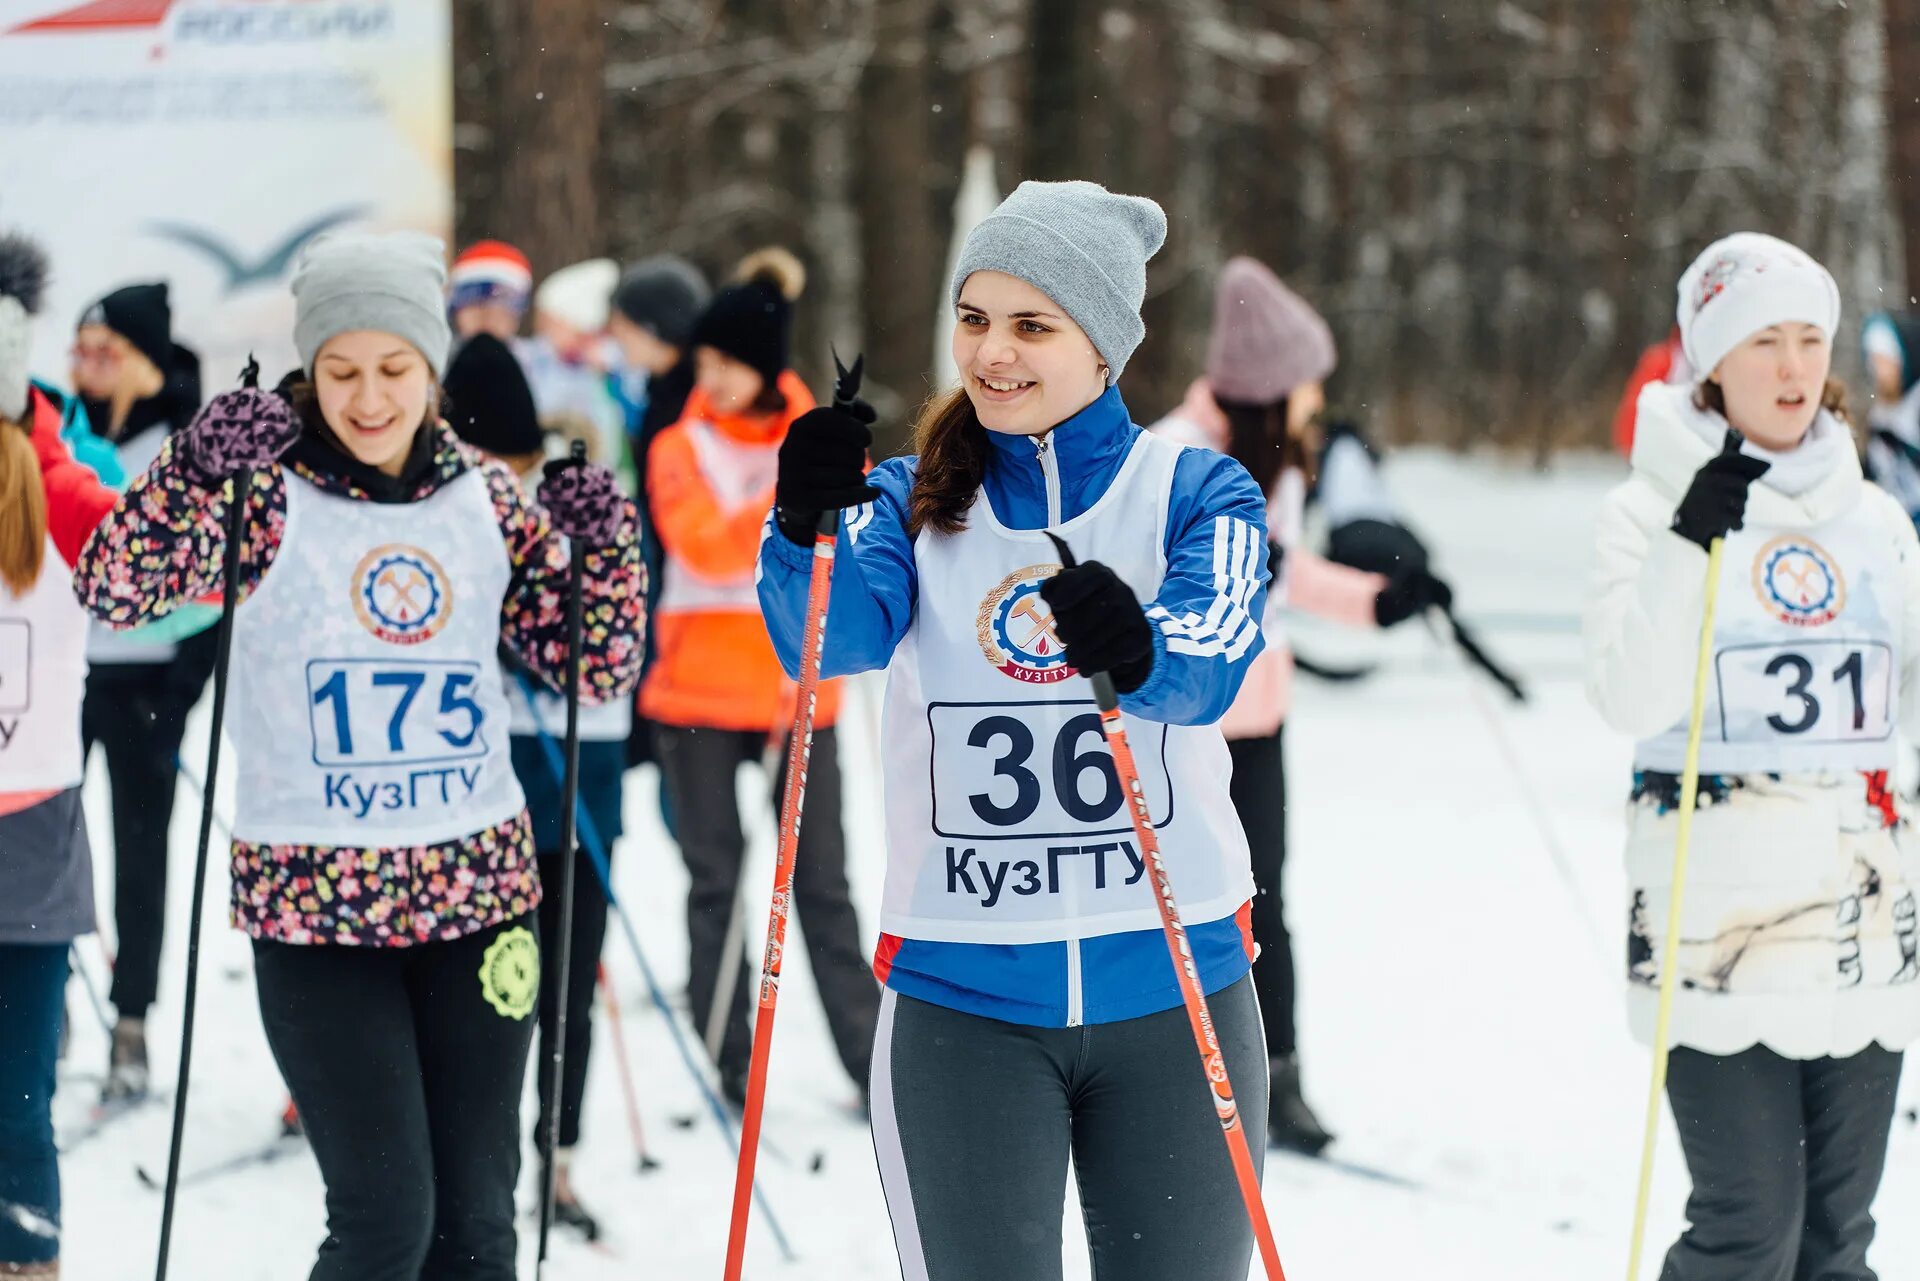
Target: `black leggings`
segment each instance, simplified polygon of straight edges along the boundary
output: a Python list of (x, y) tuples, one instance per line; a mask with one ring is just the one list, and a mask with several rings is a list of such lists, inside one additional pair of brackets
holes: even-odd
[[(593, 1036), (593, 1010), (598, 964), (604, 943), (609, 909), (604, 891), (586, 853), (576, 854), (576, 887), (566, 1005), (567, 1024), (559, 1122), (559, 1147), (572, 1148), (580, 1142), (582, 1109)], [(542, 1154), (546, 1149), (552, 1077), (552, 1039), (558, 1014), (558, 957), (562, 862), (560, 854), (542, 854), (537, 859), (545, 895), (538, 910), (543, 955), (553, 963), (542, 972), (537, 1073), (538, 1102), (535, 1141)]]
[(1228, 740), (1233, 766), (1230, 795), (1248, 839), (1256, 893), (1252, 905), (1251, 930), (1259, 951), (1253, 975), (1270, 1053), (1279, 1057), (1296, 1051), (1294, 958), (1284, 914), (1284, 871), (1287, 852), (1286, 787), (1282, 728), (1269, 737)]
[[(758, 980), (758, 954), (751, 973), (744, 956), (721, 956), (747, 845), (734, 782), (738, 764), (759, 759), (767, 739), (763, 733), (657, 726), (655, 742), (666, 790), (677, 817), (678, 839), (691, 879), (688, 897), (689, 993), (695, 1029), (703, 1031), (715, 996), (721, 963), (739, 967), (718, 1064), (730, 1091), (745, 1081), (751, 1049), (749, 1011)], [(795, 871), (792, 905), (840, 1061), (855, 1082), (867, 1079), (879, 998), (847, 882), (841, 782), (834, 729), (815, 731), (806, 781), (805, 807)], [(750, 940), (766, 917), (764, 890), (754, 885), (748, 903)], [(777, 779), (770, 799), (777, 814), (781, 789)]]
[[(935, 1005), (888, 990), (884, 997), (873, 1062), (872, 1112), (875, 1149), (904, 1277), (911, 1281), (976, 1281), (986, 1278), (1056, 1281), (1062, 1276), (1062, 1225), (1069, 1157), (1075, 1174), (1095, 1277), (1142, 1281), (1246, 1281), (1254, 1240), (1184, 1006), (1125, 1021), (1070, 1028), (1027, 1027)], [(1267, 1075), (1257, 1005), (1244, 978), (1207, 998), (1256, 1170), (1262, 1167), (1266, 1137)]]
[(113, 837), (115, 953), (110, 998), (120, 1016), (143, 1019), (156, 998), (167, 888), (168, 836), (175, 800), (179, 753), (188, 709), (168, 663), (149, 664), (100, 664), (89, 672), (82, 714), (83, 738), (88, 750), (97, 742), (105, 753), (110, 790)]
[(259, 1002), (269, 1046), (299, 1110), (326, 1187), (328, 1229), (310, 1281), (512, 1281), (515, 1275), (514, 1195), (520, 1163), (520, 1102), (539, 982), (538, 943), (524, 916), (454, 941), (391, 948), (254, 942)]

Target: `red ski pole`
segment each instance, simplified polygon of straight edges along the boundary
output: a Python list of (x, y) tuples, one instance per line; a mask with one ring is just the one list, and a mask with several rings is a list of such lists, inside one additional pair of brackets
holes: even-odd
[[(1171, 884), (1154, 831), (1152, 818), (1123, 724), (1116, 691), (1109, 673), (1086, 673), (1092, 684), (1103, 730), (1149, 874), (1155, 900), (1195, 1040), (1244, 1203), (1269, 1281), (1285, 1281), (1283, 1271), (1224, 1059)], [(1064, 540), (1048, 531), (1064, 567), (1071, 568), (1076, 562)]]
[(641, 1173), (645, 1173), (659, 1167), (659, 1163), (648, 1151), (618, 1005), (606, 968), (603, 963), (597, 966), (597, 979), (609, 1023), (621, 1082), (626, 1114)]
[[(814, 544), (792, 730), (789, 735), (774, 880), (754, 1028), (724, 1275), (726, 1281), (740, 1281), (764, 1105), (764, 1097), (813, 729), (813, 720), (839, 520), (838, 510), (823, 513), (819, 519)], [(836, 359), (838, 374), (834, 404), (845, 407), (857, 397), (864, 358), (858, 359), (850, 371)]]

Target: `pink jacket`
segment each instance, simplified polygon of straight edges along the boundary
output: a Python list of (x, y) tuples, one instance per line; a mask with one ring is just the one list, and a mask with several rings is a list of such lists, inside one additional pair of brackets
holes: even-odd
[[(1228, 739), (1264, 737), (1275, 733), (1284, 722), (1291, 703), (1294, 661), (1283, 630), (1286, 610), (1295, 609), (1332, 621), (1363, 627), (1375, 626), (1374, 601), (1388, 580), (1382, 576), (1335, 564), (1305, 548), (1302, 539), (1306, 482), (1296, 468), (1281, 473), (1268, 497), (1269, 539), (1285, 550), (1281, 570), (1269, 588), (1263, 626), (1267, 645), (1250, 667), (1237, 698), (1219, 723)], [(1181, 406), (1148, 429), (1185, 445), (1227, 452), (1229, 429), (1225, 415), (1216, 402), (1204, 377), (1192, 383)]]

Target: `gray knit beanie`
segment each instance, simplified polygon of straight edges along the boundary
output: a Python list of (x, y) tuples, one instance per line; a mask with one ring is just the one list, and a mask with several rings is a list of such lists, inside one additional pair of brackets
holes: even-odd
[(1254, 405), (1274, 403), (1304, 384), (1322, 381), (1335, 369), (1337, 357), (1333, 336), (1322, 316), (1310, 305), (1286, 287), (1272, 271), (1254, 259), (1242, 256), (1227, 261), (1216, 284), (1213, 320), (1206, 361), (1207, 379), (1216, 399)]
[(1139, 312), (1145, 298), (1146, 264), (1166, 240), (1167, 224), (1163, 209), (1150, 199), (1113, 193), (1093, 182), (1024, 182), (974, 229), (963, 245), (951, 284), (951, 301), (957, 305), (966, 279), (977, 270), (998, 270), (1030, 283), (1060, 305), (1088, 336), (1117, 381), (1146, 332)]
[(694, 327), (712, 296), (707, 280), (694, 265), (679, 257), (663, 254), (643, 259), (626, 270), (612, 296), (612, 307), (662, 341), (677, 348), (686, 346)]
[(310, 373), (321, 347), (331, 338), (347, 331), (368, 330), (394, 334), (412, 344), (426, 359), (436, 379), (443, 374), (452, 340), (445, 312), (445, 244), (438, 238), (421, 232), (399, 231), (390, 233), (336, 232), (315, 239), (302, 251), (292, 283), (295, 306), (294, 340), (303, 368)]

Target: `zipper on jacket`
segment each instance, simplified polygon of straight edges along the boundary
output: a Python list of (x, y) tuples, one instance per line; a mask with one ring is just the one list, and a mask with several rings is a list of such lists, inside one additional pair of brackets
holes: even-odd
[(1069, 939), (1067, 943), (1067, 1027), (1080, 1027), (1084, 1018), (1080, 943), (1079, 939)]
[(1060, 483), (1056, 459), (1050, 443), (1050, 434), (1036, 439), (1035, 444), (1037, 458), (1044, 477), (1047, 500), (1047, 527), (1051, 528), (1060, 524), (1063, 518)]

